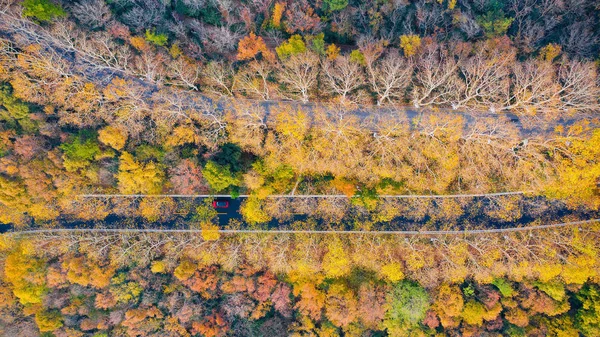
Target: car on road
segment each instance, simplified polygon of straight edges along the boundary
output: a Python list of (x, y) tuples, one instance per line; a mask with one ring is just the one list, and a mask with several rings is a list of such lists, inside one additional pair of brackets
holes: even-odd
[(214, 200), (212, 204), (214, 209), (228, 208), (229, 206), (229, 202), (225, 200)]

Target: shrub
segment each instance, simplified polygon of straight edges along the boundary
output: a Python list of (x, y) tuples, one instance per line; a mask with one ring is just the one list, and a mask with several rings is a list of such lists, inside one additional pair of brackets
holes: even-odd
[(66, 13), (60, 5), (55, 4), (48, 0), (25, 0), (22, 5), (24, 9), (22, 14), (26, 17), (31, 17), (35, 19), (40, 22), (48, 22), (55, 18), (65, 17)]
[(146, 35), (146, 40), (158, 46), (164, 46), (167, 44), (168, 38), (165, 34), (156, 34), (154, 30), (146, 30), (145, 37)]

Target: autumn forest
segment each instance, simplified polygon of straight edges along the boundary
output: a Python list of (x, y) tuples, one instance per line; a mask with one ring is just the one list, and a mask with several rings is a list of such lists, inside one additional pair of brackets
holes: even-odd
[(57, 337), (160, 336), (341, 336), (362, 337), (397, 336), (600, 336), (600, 33), (600, 4), (587, 0), (0, 0), (0, 335)]

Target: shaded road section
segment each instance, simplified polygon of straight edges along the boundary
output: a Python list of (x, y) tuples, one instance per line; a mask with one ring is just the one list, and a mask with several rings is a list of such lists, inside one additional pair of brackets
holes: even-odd
[[(581, 226), (600, 222), (600, 218), (587, 220), (525, 227), (518, 227), (494, 229), (453, 230), (425, 231), (366, 231), (346, 230), (342, 231), (320, 230), (218, 230), (219, 233), (228, 234), (330, 234), (355, 234), (378, 235), (455, 235), (484, 234), (533, 231), (547, 229), (553, 229), (572, 226)], [(125, 229), (103, 228), (79, 229), (44, 229), (17, 231), (9, 233), (13, 235), (49, 233), (74, 232), (116, 233), (189, 233), (200, 234), (203, 230), (169, 229)]]

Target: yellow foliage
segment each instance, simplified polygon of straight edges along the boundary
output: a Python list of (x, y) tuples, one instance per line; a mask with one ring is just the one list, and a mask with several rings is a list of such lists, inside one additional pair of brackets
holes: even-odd
[(125, 146), (127, 138), (127, 134), (121, 130), (115, 127), (108, 126), (98, 131), (98, 139), (100, 142), (113, 148), (116, 150), (121, 150)]
[(543, 60), (552, 62), (557, 56), (559, 56), (562, 51), (562, 49), (560, 45), (553, 43), (551, 43), (540, 49), (539, 57)]
[(486, 310), (483, 304), (471, 300), (464, 306), (464, 310), (461, 314), (462, 319), (468, 324), (473, 325), (481, 326), (483, 323), (484, 317), (486, 314)]
[(418, 35), (414, 35), (410, 34), (412, 35), (402, 35), (400, 38), (400, 47), (401, 47), (403, 51), (405, 56), (410, 57), (416, 54), (421, 45), (421, 39)]
[(307, 114), (299, 109), (294, 111), (286, 110), (282, 110), (277, 113), (276, 118), (277, 119), (276, 128), (277, 132), (289, 137), (292, 137), (299, 141), (303, 141), (309, 129), (309, 119)]
[(517, 308), (512, 308), (508, 310), (504, 313), (504, 316), (508, 322), (520, 327), (526, 327), (529, 323), (529, 317), (527, 313), (520, 308), (516, 307)]
[(397, 282), (403, 279), (404, 279), (404, 274), (402, 270), (403, 269), (401, 264), (396, 262), (392, 262), (385, 265), (381, 268), (381, 273), (385, 278), (391, 282)]
[(561, 275), (562, 279), (564, 280), (566, 284), (584, 284), (590, 277), (594, 277), (598, 274), (591, 266), (583, 265), (564, 265)]
[(218, 226), (208, 222), (202, 224), (202, 236), (203, 240), (208, 241), (215, 241), (219, 239), (220, 237), (220, 233), (218, 232), (219, 228)]
[(89, 269), (85, 262), (84, 257), (70, 257), (65, 260), (62, 264), (62, 268), (67, 271), (67, 277), (68, 281), (74, 284), (78, 284), (85, 287), (89, 284), (91, 274)]
[(406, 256), (406, 262), (408, 269), (412, 271), (416, 271), (424, 267), (425, 265), (425, 259), (422, 253), (412, 251), (414, 252), (412, 252)]
[(118, 180), (119, 190), (125, 194), (134, 194), (138, 193), (145, 194), (157, 194), (161, 192), (164, 178), (164, 172), (154, 162), (150, 162), (145, 165), (134, 160), (133, 156), (127, 152), (123, 152), (120, 158), (120, 163), (119, 172), (117, 176)]
[(249, 198), (245, 201), (241, 207), (240, 212), (243, 216), (246, 221), (252, 224), (262, 223), (267, 222), (271, 220), (271, 218), (263, 209), (261, 202), (259, 198), (253, 196)]
[(457, 326), (460, 321), (460, 316), (464, 307), (464, 299), (461, 290), (456, 286), (452, 286), (447, 284), (443, 284), (438, 289), (432, 308), (439, 316), (442, 326), (449, 327)]
[(173, 43), (169, 50), (169, 55), (170, 53), (171, 57), (175, 59), (182, 55), (183, 53), (178, 43)]
[(484, 320), (489, 321), (493, 320), (499, 315), (502, 310), (502, 307), (500, 303), (498, 303), (493, 307), (491, 309), (487, 309), (482, 303), (471, 300), (472, 301), (467, 302), (461, 314), (462, 319), (468, 324), (472, 325), (481, 326)]
[(548, 282), (558, 276), (559, 276), (562, 270), (562, 266), (561, 264), (547, 261), (536, 265), (532, 268), (538, 273), (538, 280), (542, 282)]
[(176, 204), (172, 198), (143, 198), (139, 205), (139, 211), (142, 217), (144, 217), (147, 221), (151, 222), (155, 222), (160, 220), (164, 220), (164, 217), (174, 212), (176, 208)]
[(291, 270), (287, 273), (291, 283), (298, 283), (310, 280), (314, 281), (316, 283), (320, 283), (323, 277), (317, 273), (317, 268), (313, 265), (303, 260), (296, 260), (291, 266)]
[(21, 304), (34, 304), (41, 303), (47, 291), (46, 282), (46, 278), (45, 261), (42, 260), (28, 254), (26, 246), (20, 246), (6, 257), (4, 268), (4, 275), (6, 280), (12, 285), (13, 293), (19, 300)]
[(281, 21), (283, 13), (284, 12), (286, 3), (284, 2), (277, 2), (274, 7), (273, 10), (272, 18), (271, 22), (272, 26), (276, 28), (280, 28), (281, 26)]
[(129, 43), (136, 49), (142, 52), (147, 51), (151, 48), (150, 47), (145, 38), (140, 36), (135, 36), (137, 37), (131, 37)]
[(349, 274), (351, 269), (351, 262), (343, 248), (342, 243), (339, 238), (332, 238), (328, 245), (327, 244), (328, 250), (323, 259), (322, 265), (325, 272), (329, 277), (336, 278), (345, 276)]
[(39, 203), (35, 203), (28, 207), (28, 214), (35, 218), (37, 220), (46, 221), (56, 219), (60, 214), (60, 212), (46, 204)]
[(115, 273), (115, 268), (112, 266), (106, 266), (102, 267), (95, 264), (91, 264), (91, 275), (94, 275), (90, 280), (90, 285), (96, 288), (101, 289), (107, 287), (110, 283), (111, 280)]
[(338, 47), (334, 44), (330, 44), (327, 48), (326, 51), (327, 59), (330, 60), (335, 60), (338, 56), (340, 52), (340, 48)]
[(174, 271), (174, 276), (181, 281), (183, 281), (189, 279), (194, 273), (197, 269), (197, 265), (193, 262), (189, 260), (185, 259), (183, 259), (182, 261), (181, 259), (179, 266), (176, 267)]
[(194, 129), (188, 126), (177, 126), (173, 131), (166, 139), (165, 146), (169, 147), (173, 147), (190, 143), (194, 143), (199, 140), (195, 133)]
[(164, 261), (153, 261), (151, 264), (151, 269), (152, 273), (164, 273), (166, 269), (166, 265)]

